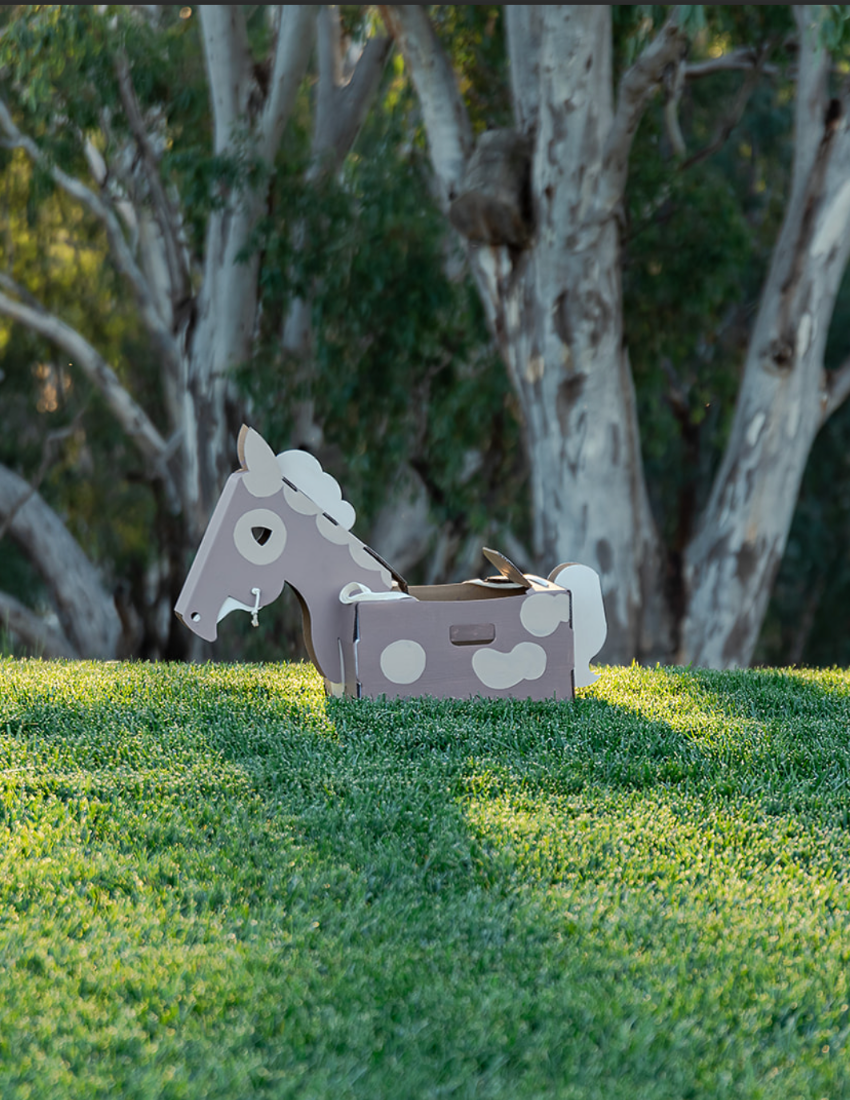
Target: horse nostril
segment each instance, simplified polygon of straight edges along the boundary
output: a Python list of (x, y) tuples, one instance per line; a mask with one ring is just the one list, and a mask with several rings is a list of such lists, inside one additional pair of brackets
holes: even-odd
[(200, 613), (196, 612), (192, 612), (190, 617), (193, 622), (197, 622), (200, 621), (201, 617)]

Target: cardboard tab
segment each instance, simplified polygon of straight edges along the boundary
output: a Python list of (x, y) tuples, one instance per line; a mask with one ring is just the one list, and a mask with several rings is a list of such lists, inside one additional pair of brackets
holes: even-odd
[(524, 575), (520, 571), (508, 558), (497, 551), (484, 547), (482, 553), (492, 565), (497, 568), (503, 576), (514, 583), (519, 585), (524, 588), (531, 588), (531, 581)]

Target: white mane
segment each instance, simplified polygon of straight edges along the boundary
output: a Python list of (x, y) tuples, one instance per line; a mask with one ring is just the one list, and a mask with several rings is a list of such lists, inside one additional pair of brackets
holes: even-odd
[(350, 530), (356, 519), (355, 510), (351, 504), (343, 499), (341, 488), (333, 476), (323, 470), (318, 460), (306, 451), (296, 449), (283, 452), (276, 456), (282, 476), (292, 483), (344, 529)]

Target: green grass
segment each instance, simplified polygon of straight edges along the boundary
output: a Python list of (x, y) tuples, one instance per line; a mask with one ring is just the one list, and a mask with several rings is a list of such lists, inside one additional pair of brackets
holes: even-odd
[(714, 673), (612, 668), (575, 704), (328, 701), (309, 667), (97, 665), (0, 659), (0, 1097), (171, 1098), (596, 1098), (600, 1100), (848, 1098), (850, 1082), (850, 674), (838, 671)]

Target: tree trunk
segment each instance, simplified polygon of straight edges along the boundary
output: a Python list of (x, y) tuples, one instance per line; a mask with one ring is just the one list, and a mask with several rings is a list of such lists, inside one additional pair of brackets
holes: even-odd
[(562, 561), (581, 561), (600, 573), (608, 621), (608, 639), (600, 659), (612, 662), (665, 659), (671, 647), (669, 618), (664, 603), (664, 557), (652, 518), (644, 479), (634, 390), (622, 329), (621, 250), (617, 205), (597, 203), (605, 184), (607, 144), (615, 124), (610, 57), (610, 9), (606, 7), (550, 7), (537, 12), (540, 27), (512, 25), (511, 54), (516, 96), (521, 97), (531, 33), (541, 42), (534, 100), (515, 99), (518, 126), (530, 126), (534, 141), (531, 177), (535, 239), (529, 251), (482, 249), (472, 251), (473, 270), (522, 409), (530, 465), (535, 554), (546, 573)]
[[(318, 65), (310, 159), (305, 178), (308, 184), (316, 184), (324, 175), (338, 173), (357, 138), (375, 95), (392, 48), (392, 38), (375, 35), (367, 40), (352, 70), (344, 73), (342, 32), (338, 5), (323, 5), (319, 12), (317, 22), (317, 45)], [(313, 341), (310, 300), (295, 296), (291, 301), (281, 329), (282, 348), (293, 367), (297, 389), (304, 389), (307, 395), (301, 399), (295, 411), (292, 445), (318, 451), (324, 440), (322, 429), (315, 419), (315, 401), (311, 394), (310, 378), (313, 373)], [(300, 252), (307, 246), (306, 225), (301, 220), (292, 227), (291, 242), (295, 251)]]
[[(607, 645), (600, 659), (617, 664), (634, 658), (660, 660), (670, 652), (666, 635), (647, 630), (646, 612), (660, 605), (665, 568), (644, 484), (633, 386), (622, 335), (618, 227), (612, 225), (604, 232), (605, 242), (584, 255), (556, 247), (554, 225), (548, 248), (542, 242), (516, 266), (504, 262), (499, 278), (499, 255), (477, 256), (484, 298), (521, 406), (530, 467), (535, 557), (545, 574), (562, 561), (579, 561), (596, 569), (602, 582), (609, 628)], [(558, 221), (551, 203), (541, 203), (542, 229)]]
[(32, 653), (39, 657), (48, 659), (61, 658), (76, 659), (80, 656), (61, 631), (37, 615), (14, 597), (4, 592), (0, 592), (0, 630), (6, 631), (21, 643)]
[[(104, 590), (99, 574), (60, 518), (24, 480), (4, 466), (0, 466), (0, 519), (8, 521), (8, 529), (36, 566), (50, 594), (62, 628), (62, 633), (46, 626), (41, 636), (46, 653), (97, 658), (115, 658), (121, 634), (121, 623), (112, 598)], [(27, 618), (20, 613), (21, 604), (4, 594), (3, 608), (11, 616), (10, 625), (25, 634), (34, 628), (34, 615)], [(63, 650), (69, 644), (70, 652)]]
[(850, 252), (850, 138), (840, 101), (826, 102), (829, 55), (816, 47), (816, 35), (801, 25), (794, 175), (786, 216), (774, 253), (749, 347), (731, 435), (707, 508), (685, 557), (687, 611), (682, 627), (678, 660), (714, 667), (746, 667), (750, 662), (787, 539), (805, 466), (816, 434), (831, 407), (823, 373), (824, 350), (836, 295)]
[[(506, 7), (512, 93), (517, 129), (534, 140), (531, 176), (534, 235), (528, 248), (470, 248), (471, 268), (521, 405), (530, 464), (536, 552), (544, 569), (573, 558), (594, 567), (601, 576), (610, 636), (600, 659), (611, 661), (676, 659), (722, 668), (749, 663), (785, 544), (803, 471), (818, 427), (850, 393), (850, 361), (826, 383), (821, 365), (836, 292), (850, 252), (850, 144), (844, 99), (826, 103), (828, 59), (818, 44), (822, 8), (796, 8), (800, 37), (792, 193), (750, 346), (730, 440), (704, 515), (684, 556), (683, 585), (673, 600), (667, 585), (667, 558), (651, 518), (641, 457), (633, 382), (623, 342), (620, 221), (631, 143), (649, 96), (663, 83), (680, 86), (685, 42), (675, 14), (622, 77), (613, 106), (610, 8), (582, 6)], [(420, 100), (445, 211), (462, 186), (471, 143), (468, 118), (446, 57), (421, 8), (384, 8), (386, 21), (401, 45)]]

